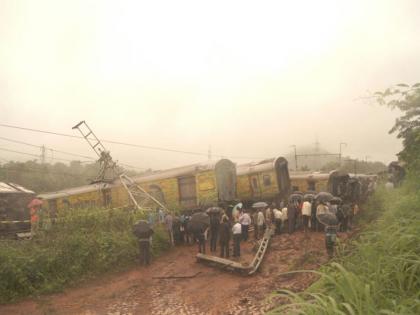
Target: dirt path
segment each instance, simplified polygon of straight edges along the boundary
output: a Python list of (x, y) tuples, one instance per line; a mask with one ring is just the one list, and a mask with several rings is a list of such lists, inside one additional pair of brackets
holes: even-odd
[[(305, 239), (302, 232), (297, 232), (291, 236), (285, 234), (274, 238), (260, 270), (255, 276), (247, 277), (221, 271), (196, 262), (195, 258), (196, 246), (185, 246), (177, 247), (153, 262), (150, 267), (139, 267), (123, 273), (111, 275), (104, 278), (95, 280), (79, 287), (66, 290), (62, 293), (28, 300), (15, 304), (0, 306), (0, 314), (49, 314), (53, 315), (82, 314), (86, 315), (161, 314), (263, 314), (273, 307), (274, 302), (266, 299), (269, 294), (276, 290), (283, 289), (299, 291), (307, 287), (316, 277), (312, 274), (278, 275), (291, 270), (316, 268), (327, 261), (324, 246), (324, 233), (311, 233), (305, 247)], [(242, 246), (243, 258), (250, 261), (254, 253), (252, 243), (248, 242)], [(152, 277), (170, 275), (183, 276), (197, 274), (194, 278), (178, 279), (156, 279)], [(340, 238), (346, 238), (345, 234), (341, 233)]]

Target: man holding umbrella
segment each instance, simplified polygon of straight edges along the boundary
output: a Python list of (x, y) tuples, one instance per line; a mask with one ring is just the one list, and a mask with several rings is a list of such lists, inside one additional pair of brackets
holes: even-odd
[(210, 218), (208, 214), (204, 212), (198, 212), (194, 214), (193, 214), (190, 221), (188, 223), (188, 230), (192, 232), (196, 241), (198, 242), (198, 246), (199, 252), (205, 254), (205, 235), (206, 231), (210, 225)]
[(140, 258), (140, 262), (144, 265), (149, 265), (150, 263), (150, 251), (151, 239), (154, 232), (147, 221), (143, 220), (138, 220), (134, 226), (133, 232), (138, 239), (139, 243)]

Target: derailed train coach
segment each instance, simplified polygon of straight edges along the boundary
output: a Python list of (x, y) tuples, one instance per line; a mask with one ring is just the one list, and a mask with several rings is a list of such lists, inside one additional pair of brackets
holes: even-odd
[[(236, 198), (236, 168), (234, 163), (227, 159), (222, 159), (216, 162), (202, 163), (170, 169), (137, 176), (133, 178), (135, 182), (150, 194), (170, 209), (186, 210), (199, 208), (231, 202)], [(119, 207), (130, 206), (131, 202), (127, 192), (118, 178), (113, 183), (97, 183), (38, 195), (43, 201), (43, 208), (53, 212), (57, 210), (69, 208)]]
[(286, 159), (282, 157), (275, 158), (239, 165), (237, 168), (237, 190), (238, 198), (248, 206), (251, 202), (261, 200), (279, 202), (287, 199), (288, 194), (290, 193), (291, 185), (288, 167), (288, 163)]
[(34, 197), (36, 193), (19, 185), (11, 183), (0, 182), (0, 235), (5, 235), (12, 234), (17, 231), (30, 230), (30, 225), (29, 221), (30, 217), (29, 210), (27, 206)]
[(227, 204), (236, 199), (236, 167), (234, 163), (227, 159), (222, 159), (216, 162), (201, 163), (168, 170), (145, 176), (138, 176), (133, 179), (144, 189), (158, 200), (170, 208), (182, 209), (184, 210), (202, 208), (209, 206), (216, 206), (222, 204)]
[(357, 203), (361, 203), (366, 202), (370, 192), (369, 187), (370, 183), (377, 181), (377, 175), (357, 174), (353, 174), (345, 172), (339, 171), (334, 171), (330, 173), (330, 177), (328, 183), (328, 191), (334, 195), (339, 197), (348, 202)]
[(292, 191), (299, 191), (304, 192), (311, 191), (315, 192), (328, 191), (328, 184), (330, 177), (330, 173), (310, 172), (290, 172), (290, 176)]

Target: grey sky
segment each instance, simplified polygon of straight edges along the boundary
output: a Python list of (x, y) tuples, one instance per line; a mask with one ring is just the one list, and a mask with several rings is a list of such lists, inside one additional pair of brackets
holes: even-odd
[[(419, 1), (210, 1), (29, 1), (1, 0), (0, 5), (0, 123), (77, 134), (70, 128), (80, 120), (86, 120), (101, 138), (189, 151), (207, 152), (209, 144), (215, 154), (262, 158), (285, 154), (291, 150), (290, 145), (302, 146), (314, 143), (318, 139), (321, 145), (332, 152), (337, 151), (340, 142), (349, 143), (344, 153), (353, 157), (390, 162), (401, 147), (400, 141), (387, 134), (398, 113), (356, 99), (370, 91), (383, 89), (397, 83), (414, 83), (419, 81), (420, 65), (420, 21), (417, 17), (420, 7)], [(141, 167), (163, 168), (205, 160), (205, 157), (107, 145), (116, 159)], [(0, 127), (1, 136), (92, 156), (86, 143), (76, 140), (26, 132)], [(0, 140), (0, 147), (38, 154), (38, 149), (13, 144)], [(26, 156), (0, 151), (0, 158), (24, 160)]]

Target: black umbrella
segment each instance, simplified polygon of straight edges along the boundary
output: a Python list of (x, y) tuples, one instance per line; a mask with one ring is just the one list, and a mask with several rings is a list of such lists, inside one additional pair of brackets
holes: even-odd
[(297, 194), (298, 195), (302, 195), (303, 197), (303, 193), (301, 191), (295, 190), (297, 191), (293, 191), (291, 195)]
[(268, 204), (265, 202), (257, 202), (253, 204), (252, 207), (253, 208), (263, 208), (268, 207)]
[(304, 197), (302, 193), (296, 192), (294, 193), (292, 193), (289, 197), (289, 203), (297, 202), (301, 203)]
[(206, 212), (206, 213), (211, 214), (218, 214), (222, 212), (223, 210), (222, 208), (218, 207), (211, 207), (207, 209)]
[(193, 231), (197, 231), (202, 230), (206, 228), (210, 225), (210, 216), (203, 212), (199, 212), (194, 214), (193, 214), (189, 222), (188, 223), (188, 228), (192, 230)]
[(307, 201), (312, 202), (314, 200), (315, 196), (315, 195), (310, 193), (306, 193), (303, 198), (304, 201)]
[(145, 220), (138, 220), (134, 225), (133, 231), (136, 236), (140, 238), (146, 238), (150, 237), (153, 233), (153, 229), (150, 227), (149, 223)]
[(334, 214), (330, 212), (326, 212), (328, 213), (320, 214), (316, 216), (319, 222), (320, 222), (324, 225), (329, 226), (334, 226), (338, 225), (338, 220), (335, 214)]
[(319, 202), (325, 203), (330, 201), (333, 197), (334, 196), (330, 193), (326, 192), (322, 192), (318, 193), (315, 197), (315, 199)]
[(333, 197), (330, 201), (331, 205), (332, 204), (338, 205), (342, 203), (342, 199), (338, 197)]

